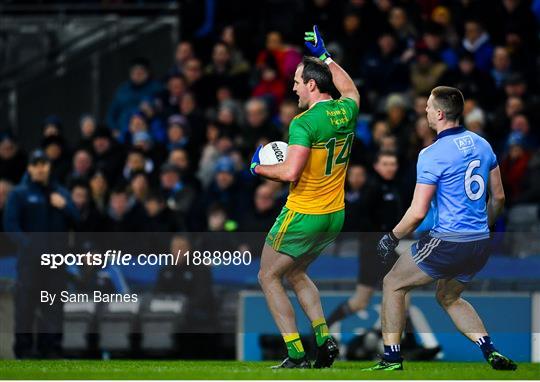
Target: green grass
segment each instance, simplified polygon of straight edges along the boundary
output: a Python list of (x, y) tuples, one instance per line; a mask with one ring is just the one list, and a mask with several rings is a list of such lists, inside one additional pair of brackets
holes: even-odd
[(336, 362), (333, 368), (320, 370), (270, 370), (271, 362), (202, 361), (172, 361), (126, 360), (102, 361), (89, 360), (25, 361), (2, 360), (0, 364), (0, 379), (424, 379), (540, 379), (540, 364), (520, 363), (517, 371), (513, 372), (497, 371), (493, 370), (485, 363), (414, 362), (408, 362), (405, 366), (406, 370), (401, 372), (360, 372), (361, 367), (373, 366), (373, 362)]

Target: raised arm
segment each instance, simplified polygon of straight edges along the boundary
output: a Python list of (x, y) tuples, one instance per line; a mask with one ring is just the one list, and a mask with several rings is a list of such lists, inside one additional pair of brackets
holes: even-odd
[(314, 56), (319, 58), (327, 64), (332, 74), (334, 84), (343, 97), (353, 99), (359, 107), (360, 95), (352, 79), (340, 65), (333, 61), (325, 47), (317, 26), (313, 26), (313, 32), (305, 32), (305, 46)]

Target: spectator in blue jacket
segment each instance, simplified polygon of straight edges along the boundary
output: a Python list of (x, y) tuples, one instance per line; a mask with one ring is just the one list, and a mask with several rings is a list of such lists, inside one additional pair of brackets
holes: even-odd
[(490, 36), (484, 29), (481, 23), (476, 20), (472, 19), (465, 22), (465, 31), (464, 38), (462, 42), (462, 49), (474, 55), (476, 67), (482, 72), (487, 73), (491, 69), (493, 52), (494, 48), (490, 41)]
[(66, 244), (66, 240), (59, 240), (59, 236), (50, 234), (50, 232), (67, 232), (70, 225), (78, 220), (79, 215), (68, 191), (50, 179), (51, 169), (50, 161), (44, 151), (36, 150), (30, 156), (27, 172), (19, 185), (15, 187), (9, 195), (4, 214), (4, 229), (14, 240), (18, 247), (17, 274), (15, 293), (15, 336), (14, 353), (17, 358), (27, 358), (35, 355), (33, 334), (35, 321), (37, 321), (37, 351), (39, 356), (45, 358), (61, 357), (61, 348), (63, 304), (58, 299), (52, 304), (39, 301), (44, 291), (58, 294), (65, 286), (65, 275), (63, 267), (52, 269), (46, 266), (40, 266), (40, 258), (42, 253), (62, 253)]
[(107, 119), (107, 124), (115, 131), (123, 131), (127, 129), (130, 117), (134, 112), (138, 111), (141, 101), (147, 97), (154, 97), (161, 91), (162, 87), (161, 83), (155, 80), (151, 79), (149, 63), (147, 59), (143, 58), (137, 58), (132, 61), (129, 71), (129, 80), (119, 86), (114, 97), (108, 112)]

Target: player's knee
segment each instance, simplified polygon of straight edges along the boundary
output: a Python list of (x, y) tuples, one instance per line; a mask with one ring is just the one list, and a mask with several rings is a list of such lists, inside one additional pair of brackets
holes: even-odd
[(456, 302), (459, 297), (455, 294), (442, 290), (438, 290), (436, 293), (436, 298), (439, 305), (445, 309), (452, 305), (455, 301)]
[(399, 289), (398, 281), (392, 273), (393, 272), (389, 272), (383, 279), (383, 291), (395, 291)]
[(271, 277), (270, 273), (262, 269), (260, 269), (257, 276), (259, 284), (263, 287), (268, 284), (272, 277)]

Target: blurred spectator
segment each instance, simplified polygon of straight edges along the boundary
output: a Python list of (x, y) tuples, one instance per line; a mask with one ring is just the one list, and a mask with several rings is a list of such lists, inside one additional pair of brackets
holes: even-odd
[(150, 192), (150, 184), (148, 176), (144, 171), (138, 171), (133, 173), (129, 180), (129, 189), (131, 196), (130, 203), (137, 203), (141, 206), (144, 204), (147, 197)]
[(347, 171), (345, 202), (346, 206), (345, 211), (345, 218), (342, 232), (353, 232), (358, 233), (371, 231), (372, 227), (371, 217), (368, 211), (370, 210), (370, 204), (372, 201), (373, 194), (368, 186), (368, 179), (365, 167), (361, 165), (350, 165)]
[[(301, 61), (302, 57), (301, 53), (293, 47), (287, 45), (283, 42), (283, 38), (280, 32), (276, 31), (269, 31), (266, 36), (266, 44), (265, 49), (260, 52), (259, 53), (256, 59), (256, 66), (259, 68), (268, 62), (268, 56), (272, 55), (279, 71), (280, 78), (289, 79), (293, 77), (297, 66)], [(324, 30), (324, 25), (319, 27)]]
[(88, 181), (91, 174), (92, 169), (93, 165), (93, 161), (92, 154), (88, 150), (84, 148), (80, 148), (74, 153), (72, 161), (72, 167), (70, 171), (67, 175), (65, 179), (65, 183), (69, 185), (74, 181), (79, 180), (83, 180)]
[(519, 195), (514, 198), (513, 202), (517, 204), (518, 203), (540, 203), (540, 149), (537, 149), (531, 156), (527, 170), (523, 180), (523, 188), (519, 194)]
[(109, 184), (106, 176), (104, 172), (100, 170), (94, 172), (90, 179), (91, 200), (94, 204), (99, 212), (103, 214), (106, 213), (108, 203), (109, 189)]
[(453, 70), (457, 69), (458, 61), (458, 55), (450, 45), (445, 41), (444, 34), (444, 29), (439, 24), (433, 23), (429, 23), (424, 31), (420, 46), (426, 49), (431, 53), (434, 60), (443, 62), (449, 70)]
[(467, 52), (473, 54), (476, 66), (481, 71), (487, 73), (491, 67), (493, 52), (493, 47), (490, 41), (489, 33), (487, 33), (479, 20), (471, 19), (465, 22), (465, 27), (464, 37), (462, 43), (462, 49)]
[(269, 185), (264, 183), (257, 187), (254, 197), (254, 208), (249, 210), (242, 216), (240, 221), (239, 230), (245, 232), (268, 232), (272, 226), (279, 212), (276, 206), (273, 188)]
[(395, 6), (390, 9), (388, 19), (388, 23), (397, 39), (398, 45), (398, 50), (406, 54), (405, 58), (410, 57), (414, 54), (414, 46), (417, 34), (416, 28), (410, 23), (409, 18), (405, 9), (399, 6)]
[(248, 71), (250, 64), (244, 59), (244, 55), (237, 43), (237, 39), (238, 35), (236, 27), (232, 25), (226, 25), (223, 29), (221, 35), (221, 39), (228, 47), (230, 56), (230, 60), (232, 67), (238, 68), (242, 68), (242, 71)]
[(159, 192), (152, 192), (144, 199), (144, 206), (147, 217), (147, 222), (146, 231), (151, 232), (175, 232), (179, 230), (174, 214), (165, 202), (165, 200)]
[(167, 117), (174, 114), (178, 114), (180, 111), (180, 102), (187, 89), (186, 81), (183, 75), (175, 74), (168, 77), (166, 84), (166, 89), (160, 94), (159, 99), (163, 115)]
[(230, 218), (236, 221), (245, 213), (248, 207), (249, 199), (246, 194), (248, 190), (239, 183), (235, 176), (234, 162), (228, 157), (221, 157), (216, 164), (214, 177), (212, 182), (209, 186), (204, 196), (203, 203), (203, 210), (207, 211), (210, 206), (216, 204), (221, 204)]
[(465, 52), (460, 55), (457, 70), (451, 71), (447, 71), (438, 84), (459, 88), (462, 92), (465, 98), (473, 98), (478, 100), (483, 105), (487, 107), (491, 107), (494, 101), (493, 92), (491, 89), (491, 81), (488, 75), (480, 71), (476, 66), (475, 60), (472, 54)]
[(76, 232), (98, 232), (102, 230), (103, 218), (94, 205), (91, 196), (91, 191), (89, 185), (84, 181), (78, 180), (73, 182), (71, 189), (71, 198), (80, 215), (80, 219), (74, 226)]
[(283, 139), (288, 139), (289, 126), (294, 117), (299, 114), (300, 111), (298, 107), (298, 102), (290, 99), (285, 101), (280, 105), (277, 124), (278, 128), (283, 135)]
[(63, 125), (61, 120), (58, 116), (54, 115), (48, 115), (44, 120), (42, 126), (42, 134), (44, 138), (52, 136), (62, 136), (62, 131)]
[(245, 111), (246, 124), (241, 138), (244, 140), (244, 147), (250, 149), (261, 143), (266, 143), (277, 140), (279, 139), (280, 135), (276, 127), (270, 122), (270, 111), (269, 111), (266, 103), (261, 98), (252, 98), (246, 102)]
[(511, 60), (507, 48), (502, 46), (498, 46), (494, 49), (492, 61), (493, 67), (491, 71), (491, 77), (494, 84), (494, 88), (498, 90), (502, 90), (506, 80), (511, 72)]
[(104, 228), (105, 232), (143, 232), (147, 224), (146, 223), (145, 217), (140, 209), (135, 204), (130, 204), (129, 196), (124, 185), (119, 185), (111, 191), (107, 213), (104, 224)]
[(165, 126), (162, 120), (158, 114), (158, 110), (157, 99), (152, 97), (144, 97), (141, 102), (139, 106), (140, 111), (144, 117), (146, 122), (148, 126), (148, 131), (152, 137), (153, 140), (160, 143), (164, 142), (166, 137)]
[(129, 117), (138, 110), (139, 105), (144, 97), (154, 97), (161, 91), (162, 85), (151, 78), (149, 61), (145, 58), (135, 58), (131, 63), (129, 70), (129, 80), (119, 86), (115, 94), (112, 102), (109, 108), (107, 116), (107, 123), (109, 127), (118, 132), (126, 130), (129, 123)]
[(65, 180), (70, 168), (70, 155), (66, 148), (64, 139), (58, 135), (48, 135), (41, 141), (41, 146), (51, 162), (51, 177), (56, 180), (62, 182)]
[(25, 153), (21, 150), (13, 136), (9, 132), (0, 133), (0, 178), (6, 179), (15, 184), (19, 182), (26, 169), (26, 162), (27, 162)]
[(433, 88), (437, 85), (447, 68), (446, 64), (439, 61), (435, 61), (433, 53), (425, 49), (416, 50), (416, 55), (415, 60), (411, 63), (410, 76), (411, 84), (415, 95), (420, 95), (429, 94)]
[(285, 95), (286, 89), (286, 82), (281, 76), (273, 56), (269, 55), (265, 61), (259, 65), (258, 70), (259, 81), (255, 86), (252, 92), (252, 97), (263, 97), (269, 100), (272, 105), (280, 105)]
[(4, 232), (4, 224), (3, 220), (6, 203), (8, 196), (11, 191), (13, 187), (13, 184), (9, 181), (4, 179), (0, 179), (0, 232)]
[(247, 93), (247, 89), (245, 89), (245, 85), (247, 82), (247, 75), (250, 67), (244, 62), (238, 62), (234, 63), (232, 60), (231, 53), (228, 45), (221, 41), (216, 43), (215, 43), (212, 51), (211, 62), (205, 69), (205, 74), (208, 78), (208, 82), (212, 87), (211, 93), (215, 96), (217, 88), (223, 85), (226, 85), (230, 86), (235, 94), (242, 95)]
[(78, 144), (77, 143), (77, 148), (86, 149), (91, 150), (92, 144), (92, 138), (95, 132), (97, 127), (95, 117), (89, 114), (83, 114), (79, 120), (80, 140)]
[(192, 244), (187, 236), (177, 234), (171, 239), (170, 252), (180, 261), (175, 265), (169, 265), (161, 267), (159, 272), (157, 281), (154, 289), (154, 293), (166, 294), (183, 294), (187, 299), (186, 316), (185, 328), (191, 333), (196, 336), (197, 333), (215, 333), (215, 313), (214, 298), (212, 290), (213, 281), (210, 267), (202, 265), (194, 265), (192, 261), (187, 263), (188, 255), (189, 257), (194, 249)]
[(197, 190), (195, 186), (183, 180), (178, 168), (172, 164), (166, 163), (161, 166), (160, 175), (160, 190), (165, 200), (167, 207), (174, 212), (176, 228), (184, 231), (188, 225), (187, 219), (189, 217), (197, 197)]
[(404, 204), (402, 198), (402, 194), (396, 177), (399, 166), (398, 157), (394, 153), (387, 151), (381, 151), (376, 158), (373, 167), (375, 171), (373, 181), (375, 200), (370, 205), (374, 213), (372, 217), (372, 232), (385, 232), (389, 230), (397, 224), (403, 215)]
[(189, 59), (194, 58), (194, 51), (192, 42), (188, 41), (182, 41), (177, 44), (175, 52), (174, 60), (174, 64), (170, 71), (170, 73), (174, 75), (177, 74), (181, 74), (185, 71), (185, 67), (184, 67), (186, 63)]
[(386, 105), (387, 122), (391, 134), (397, 138), (399, 148), (404, 149), (407, 145), (408, 140), (410, 133), (410, 129), (407, 111), (407, 101), (401, 94), (392, 94), (387, 98)]
[(482, 109), (478, 107), (476, 107), (464, 116), (464, 124), (467, 129), (473, 132), (482, 136), (485, 136), (484, 130), (485, 122), (485, 115)]
[(101, 127), (96, 130), (92, 140), (92, 144), (94, 161), (95, 168), (99, 168), (105, 175), (109, 183), (115, 181), (120, 174), (124, 163), (124, 152), (123, 147), (119, 147), (119, 146), (112, 136), (111, 130), (105, 127)]
[(133, 175), (139, 172), (147, 173), (151, 173), (153, 169), (153, 163), (148, 159), (143, 151), (136, 148), (132, 148), (129, 152), (126, 159), (125, 165), (122, 172), (123, 180), (127, 182), (131, 179)]
[(531, 158), (531, 154), (526, 148), (525, 136), (522, 132), (516, 131), (509, 135), (507, 144), (508, 148), (501, 162), (501, 178), (502, 176), (505, 192), (509, 204), (513, 204), (521, 195), (523, 191), (524, 182), (529, 162)]
[(43, 253), (44, 248), (50, 247), (62, 254), (64, 243), (49, 242), (50, 238), (46, 236), (28, 234), (34, 232), (67, 232), (70, 225), (79, 220), (79, 214), (72, 201), (69, 192), (51, 178), (51, 165), (48, 156), (41, 150), (35, 150), (30, 156), (27, 173), (20, 184), (15, 187), (9, 195), (4, 212), (4, 228), (11, 236), (18, 247), (17, 264), (17, 276), (15, 292), (15, 334), (14, 353), (17, 358), (28, 358), (34, 355), (34, 334), (37, 328), (37, 349), (41, 358), (61, 358), (63, 304), (60, 300), (53, 304), (40, 304), (40, 290), (46, 290), (50, 293), (60, 293), (65, 287), (64, 269), (51, 269), (40, 266), (38, 253)]
[(366, 81), (364, 86), (367, 90), (370, 103), (374, 103), (378, 97), (382, 97), (393, 92), (401, 92), (406, 90), (409, 84), (409, 75), (407, 65), (401, 61), (400, 56), (395, 37), (391, 32), (385, 32), (377, 38), (377, 47), (376, 51), (369, 53), (364, 62), (362, 78)]

